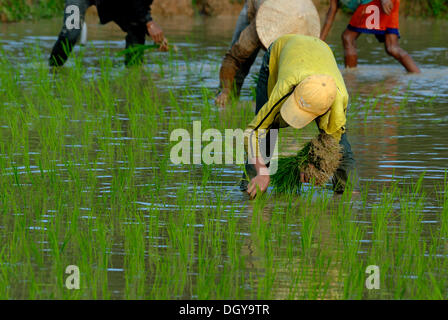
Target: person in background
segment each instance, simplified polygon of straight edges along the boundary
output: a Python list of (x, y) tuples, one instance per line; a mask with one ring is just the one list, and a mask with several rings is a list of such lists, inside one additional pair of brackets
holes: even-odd
[[(342, 159), (339, 167), (333, 177), (333, 187), (335, 192), (342, 193), (350, 179), (355, 179), (355, 162), (351, 148), (346, 135), (346, 113), (349, 97), (343, 78), (338, 67), (332, 51), (326, 43), (315, 37), (303, 35), (289, 35), (280, 36), (268, 49), (263, 59), (256, 91), (256, 115), (245, 130), (245, 146), (249, 161), (246, 165), (246, 171), (247, 177), (241, 181), (240, 189), (247, 192), (254, 199), (258, 191), (265, 192), (270, 184), (270, 177), (266, 157), (270, 159), (271, 139), (277, 139), (271, 135), (271, 129), (290, 127), (297, 129), (303, 128), (314, 121), (320, 130), (336, 139), (342, 147)], [(309, 182), (312, 177), (307, 177), (302, 174), (301, 182)]]
[[(154, 42), (161, 45), (160, 50), (167, 50), (167, 43), (162, 30), (152, 19), (150, 6), (154, 0), (131, 0), (127, 1), (113, 0), (65, 0), (65, 7), (63, 24), (62, 29), (52, 50), (49, 60), (50, 66), (62, 66), (67, 60), (76, 43), (79, 39), (81, 34), (81, 28), (77, 28), (67, 29), (66, 20), (70, 18), (73, 12), (66, 9), (70, 6), (76, 6), (79, 8), (80, 20), (80, 27), (84, 23), (86, 11), (91, 6), (96, 5), (101, 24), (105, 24), (111, 21), (117, 23), (122, 30), (127, 33), (126, 40), (126, 49), (132, 49), (135, 45), (144, 45), (146, 34), (150, 35)], [(126, 53), (125, 60), (126, 66), (143, 63), (143, 51), (139, 50), (130, 50)]]
[(220, 70), (220, 91), (215, 100), (216, 104), (220, 106), (226, 105), (231, 95), (234, 94), (238, 96), (244, 81), (249, 72), (251, 67), (255, 60), (260, 49), (266, 50), (272, 42), (280, 36), (286, 34), (305, 34), (318, 37), (320, 33), (320, 19), (316, 8), (311, 0), (246, 0), (245, 4), (238, 19), (230, 48), (224, 56)]
[(263, 46), (258, 37), (256, 29), (255, 20), (257, 11), (264, 0), (246, 0), (238, 19), (229, 50), (225, 53), (220, 70), (220, 91), (215, 100), (216, 104), (223, 107), (228, 101), (233, 90), (236, 95), (239, 95), (242, 86), (256, 58), (258, 53)]
[(354, 12), (349, 24), (342, 35), (343, 47), (344, 47), (345, 65), (348, 68), (352, 68), (357, 67), (357, 60), (356, 39), (363, 33), (374, 34), (380, 42), (384, 42), (386, 53), (393, 57), (404, 66), (407, 71), (413, 73), (420, 73), (420, 70), (410, 55), (399, 46), (399, 12), (400, 0), (330, 0), (330, 6), (322, 29), (320, 38), (325, 41), (334, 21), (337, 11), (340, 6), (344, 6)]

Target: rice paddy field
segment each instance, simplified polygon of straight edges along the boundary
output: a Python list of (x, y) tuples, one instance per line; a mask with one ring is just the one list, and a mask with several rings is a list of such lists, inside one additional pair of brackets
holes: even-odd
[[(386, 55), (373, 36), (359, 39), (360, 68), (343, 74), (352, 97), (348, 112), (348, 136), (356, 157), (361, 192), (334, 195), (330, 186), (319, 188), (304, 184), (301, 194), (282, 194), (271, 191), (253, 201), (238, 189), (242, 166), (218, 164), (173, 164), (170, 159), (171, 148), (178, 142), (169, 140), (172, 130), (183, 128), (192, 133), (192, 121), (201, 121), (201, 129), (244, 129), (254, 114), (254, 83), (261, 59), (254, 66), (239, 100), (223, 109), (214, 106), (219, 66), (236, 20), (224, 18), (164, 19), (159, 22), (178, 50), (167, 53), (147, 52), (143, 68), (124, 69), (120, 52), (124, 45), (124, 35), (113, 26), (100, 26), (94, 18), (89, 23), (90, 41), (86, 47), (78, 47), (64, 68), (49, 70), (47, 59), (60, 27), (59, 19), (38, 22), (0, 25), (0, 299), (448, 299), (448, 108), (448, 57), (445, 32), (448, 24), (442, 21), (402, 20), (402, 42), (422, 69), (423, 75), (406, 75), (399, 65)], [(287, 129), (280, 133), (280, 154), (294, 154), (318, 132), (311, 126), (299, 132)], [(342, 65), (342, 52), (339, 36), (347, 23), (341, 17), (328, 40)], [(66, 289), (66, 268), (74, 264), (80, 269), (80, 290)], [(366, 289), (366, 267), (376, 265), (380, 272), (380, 289)]]

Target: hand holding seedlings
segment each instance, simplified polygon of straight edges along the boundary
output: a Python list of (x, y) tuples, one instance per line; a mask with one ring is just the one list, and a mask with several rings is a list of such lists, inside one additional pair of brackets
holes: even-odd
[(257, 176), (251, 180), (248, 186), (247, 192), (252, 200), (256, 197), (258, 191), (260, 191), (260, 193), (264, 193), (267, 189), (269, 185), (270, 181), (270, 179), (269, 170), (262, 159), (263, 158), (256, 158), (255, 161), (255, 167), (257, 172)]
[(169, 50), (169, 45), (168, 41), (164, 36), (164, 38), (161, 43), (158, 44), (160, 44), (159, 51), (164, 52), (170, 51)]
[(218, 106), (223, 107), (227, 104), (230, 94), (230, 89), (224, 88), (222, 90), (215, 99), (215, 104)]
[(264, 193), (267, 189), (269, 185), (270, 181), (270, 179), (269, 175), (258, 175), (253, 179), (252, 179), (248, 187), (247, 193), (249, 194), (251, 199), (253, 199), (257, 196), (257, 192)]
[(153, 21), (149, 21), (146, 26), (147, 26), (148, 33), (151, 37), (155, 43), (161, 43), (165, 40), (163, 30)]
[(147, 23), (147, 27), (148, 33), (151, 37), (155, 43), (159, 45), (159, 51), (166, 52), (169, 50), (169, 46), (167, 38), (164, 35), (163, 30), (153, 21), (151, 21)]

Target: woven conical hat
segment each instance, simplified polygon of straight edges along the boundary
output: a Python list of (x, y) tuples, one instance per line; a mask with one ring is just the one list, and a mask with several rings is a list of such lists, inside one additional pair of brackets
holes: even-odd
[(266, 0), (259, 8), (256, 18), (256, 27), (259, 38), (263, 45), (267, 48), (279, 37), (286, 34), (301, 34), (319, 37), (320, 33), (320, 19), (316, 8), (311, 0)]

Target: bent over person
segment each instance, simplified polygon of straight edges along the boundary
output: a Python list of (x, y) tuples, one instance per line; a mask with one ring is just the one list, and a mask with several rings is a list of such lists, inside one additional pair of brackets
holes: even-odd
[[(350, 176), (354, 176), (355, 162), (347, 136), (345, 127), (346, 123), (346, 113), (349, 97), (344, 81), (331, 50), (324, 42), (317, 38), (303, 35), (286, 35), (279, 38), (270, 46), (263, 59), (256, 91), (256, 115), (245, 131), (246, 137), (245, 144), (249, 162), (246, 166), (246, 172), (250, 179), (250, 184), (246, 179), (241, 182), (241, 190), (249, 193), (251, 197), (255, 197), (258, 189), (262, 192), (266, 191), (270, 183), (268, 163), (265, 159), (265, 155), (269, 158), (271, 150), (261, 150), (261, 146), (271, 147), (271, 139), (277, 139), (270, 134), (272, 129), (277, 129), (291, 126), (296, 129), (303, 128), (312, 122), (316, 123), (319, 129), (339, 141), (343, 153), (340, 165), (333, 177), (333, 185), (335, 192), (343, 192)], [(301, 176), (302, 183), (310, 181), (311, 177)]]
[(247, 0), (244, 7), (239, 16), (230, 48), (226, 53), (223, 59), (219, 74), (220, 80), (220, 92), (215, 100), (217, 105), (224, 106), (228, 101), (232, 93), (239, 95), (245, 78), (248, 74), (252, 65), (254, 62), (260, 49), (266, 49), (273, 40), (282, 35), (287, 34), (305, 34), (319, 36), (320, 30), (320, 24), (318, 12), (311, 0)]
[[(122, 30), (127, 33), (126, 40), (126, 49), (130, 49), (134, 46), (144, 44), (146, 35), (150, 35), (154, 42), (161, 44), (161, 49), (165, 50), (167, 45), (161, 28), (152, 20), (150, 7), (154, 0), (131, 0), (127, 1), (113, 0), (65, 0), (65, 7), (63, 25), (62, 29), (52, 50), (49, 60), (50, 66), (62, 66), (67, 60), (69, 55), (73, 49), (81, 34), (81, 28), (67, 28), (66, 21), (73, 14), (69, 6), (75, 6), (79, 8), (80, 20), (79, 27), (83, 24), (87, 9), (91, 6), (96, 5), (101, 24), (105, 24), (111, 21), (117, 23)], [(143, 60), (143, 54), (141, 50), (129, 50), (125, 57), (125, 65), (140, 64)]]

